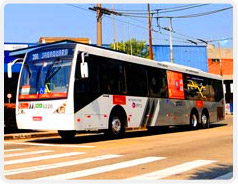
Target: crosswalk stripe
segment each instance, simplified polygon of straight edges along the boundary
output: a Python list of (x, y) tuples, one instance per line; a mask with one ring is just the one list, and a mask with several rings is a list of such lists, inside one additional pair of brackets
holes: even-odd
[(10, 149), (8, 150), (4, 150), (4, 154), (6, 152), (8, 152), (21, 151), (25, 149)]
[(93, 148), (96, 146), (82, 145), (65, 145), (61, 144), (63, 145), (59, 144), (61, 145), (52, 144), (48, 144), (34, 143), (18, 142), (13, 142), (15, 143), (11, 142), (4, 142), (4, 144), (14, 144), (27, 145), (42, 146), (46, 146), (59, 147), (63, 147), (78, 148)]
[(189, 162), (188, 162), (178, 165), (164, 169), (156, 171), (141, 175), (125, 179), (128, 180), (156, 180), (168, 177), (174, 175), (184, 172), (188, 171), (197, 167), (203, 166), (209, 164), (216, 162), (217, 161), (209, 160), (197, 160)]
[(230, 172), (228, 173), (218, 177), (214, 178), (216, 180), (228, 180), (232, 178), (233, 176), (233, 172)]
[(63, 157), (72, 156), (84, 154), (83, 152), (71, 152), (69, 153), (57, 154), (44, 156), (36, 157), (29, 158), (16, 160), (6, 161), (5, 160), (4, 165), (18, 164), (23, 163), (31, 162), (36, 161), (50, 159), (55, 158), (59, 158)]
[(30, 172), (44, 170), (56, 168), (69, 166), (81, 164), (88, 163), (96, 161), (121, 157), (123, 155), (119, 155), (109, 154), (108, 155), (104, 155), (93, 157), (86, 158), (82, 159), (60, 163), (51, 164), (45, 165), (34, 166), (32, 167), (22, 168), (10, 170), (5, 170), (4, 174), (5, 176), (10, 175), (12, 175), (17, 174)]
[(164, 157), (147, 157), (143, 158), (127, 161), (109, 165), (103, 166), (98, 167), (84, 170), (78, 171), (62, 174), (50, 176), (38, 178), (35, 179), (37, 180), (64, 180), (71, 179), (88, 176), (91, 175), (103, 173), (116, 170), (119, 169), (130, 167), (134, 166), (151, 162), (161, 160), (166, 158)]
[(19, 156), (23, 156), (35, 154), (45, 153), (54, 152), (50, 150), (42, 150), (40, 151), (36, 151), (28, 152), (13, 154), (4, 154), (4, 158), (14, 157)]

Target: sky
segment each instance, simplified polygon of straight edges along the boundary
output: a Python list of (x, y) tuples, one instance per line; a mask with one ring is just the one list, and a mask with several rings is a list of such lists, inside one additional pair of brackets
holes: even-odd
[[(43, 36), (66, 37), (83, 37), (90, 38), (92, 43), (96, 43), (96, 13), (88, 9), (90, 7), (94, 7), (96, 4), (7, 4), (4, 9), (4, 42), (12, 42), (17, 43), (21, 42), (32, 43), (38, 42), (39, 38)], [(179, 45), (183, 44), (190, 45), (195, 45), (186, 40), (188, 39), (196, 42), (200, 42), (196, 39), (211, 40), (219, 40), (233, 37), (233, 12), (233, 8), (222, 12), (204, 16), (189, 18), (172, 18), (172, 24), (173, 30), (177, 33), (173, 33), (173, 45)], [(138, 16), (145, 16), (145, 18), (137, 17), (114, 16), (114, 21), (115, 29), (113, 29), (113, 17), (109, 15), (103, 15), (103, 44), (108, 44), (113, 42), (114, 36), (117, 41), (124, 41), (130, 38), (134, 38), (138, 40), (145, 40), (148, 44), (148, 25), (147, 14), (141, 14)], [(168, 27), (169, 19), (167, 18), (159, 18), (161, 19), (152, 18), (153, 36), (153, 44), (169, 44), (169, 32), (158, 28), (157, 25), (164, 28)], [(233, 6), (230, 4), (208, 4), (203, 6), (179, 11), (160, 13), (159, 16), (180, 16), (207, 12)], [(147, 11), (147, 4), (102, 4), (102, 7), (110, 9), (114, 7), (115, 11), (122, 11), (127, 12), (127, 10), (138, 12), (138, 10), (145, 12)], [(150, 4), (150, 10), (161, 9), (166, 9), (176, 7), (186, 6), (189, 4)], [(233, 47), (232, 39), (229, 40), (221, 41), (220, 42), (221, 47)], [(217, 45), (219, 41), (214, 41), (209, 43)], [(152, 15), (157, 17), (157, 14)], [(204, 45), (202, 43), (197, 44)]]

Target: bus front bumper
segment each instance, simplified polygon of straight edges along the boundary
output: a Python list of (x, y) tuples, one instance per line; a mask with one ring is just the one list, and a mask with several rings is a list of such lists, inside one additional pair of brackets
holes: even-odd
[(16, 114), (17, 126), (20, 129), (45, 130), (75, 130), (74, 117), (74, 115), (72, 114), (43, 114), (45, 115), (39, 114), (18, 114), (17, 116)]

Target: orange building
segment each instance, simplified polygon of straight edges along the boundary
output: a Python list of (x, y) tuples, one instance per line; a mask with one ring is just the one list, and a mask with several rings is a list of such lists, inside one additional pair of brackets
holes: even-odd
[(215, 74), (222, 75), (224, 80), (224, 88), (226, 104), (226, 110), (232, 112), (233, 112), (233, 50), (229, 48), (220, 48), (222, 49), (217, 48), (216, 49), (214, 45), (208, 45), (207, 49), (208, 57), (208, 72), (211, 73)]

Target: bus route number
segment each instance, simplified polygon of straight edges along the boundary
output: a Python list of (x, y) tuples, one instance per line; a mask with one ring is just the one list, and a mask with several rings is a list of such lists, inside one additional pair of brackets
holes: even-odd
[(37, 53), (32, 55), (32, 60), (38, 60), (39, 58), (39, 54)]

